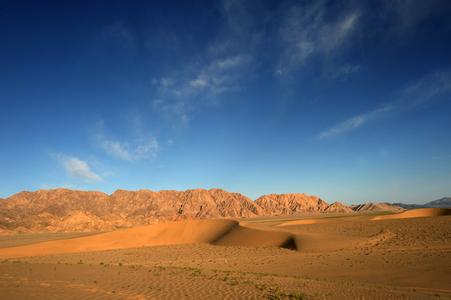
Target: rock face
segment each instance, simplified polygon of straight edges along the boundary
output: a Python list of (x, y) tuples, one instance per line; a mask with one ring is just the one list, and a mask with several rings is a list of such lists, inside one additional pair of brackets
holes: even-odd
[(329, 205), (323, 200), (316, 196), (311, 196), (304, 194), (272, 194), (268, 195), (265, 195), (257, 199), (255, 203), (263, 209), (263, 214), (267, 216), (282, 215), (291, 215), (301, 213), (324, 212)]
[(401, 212), (405, 210), (404, 208), (387, 203), (379, 202), (370, 202), (368, 203), (351, 206), (352, 209), (357, 212), (374, 211), (384, 211), (397, 212)]
[(352, 213), (353, 211), (354, 210), (350, 207), (340, 202), (334, 202), (325, 209), (325, 212), (330, 213)]
[(111, 205), (113, 214), (123, 214), (126, 218), (141, 219), (140, 224), (146, 220), (182, 218), (209, 218), (232, 217), (251, 217), (259, 215), (259, 209), (252, 200), (238, 193), (232, 193), (219, 189), (203, 190), (205, 189), (194, 189), (196, 190), (178, 191), (163, 191), (155, 192), (147, 190), (131, 191), (118, 190), (111, 195)]

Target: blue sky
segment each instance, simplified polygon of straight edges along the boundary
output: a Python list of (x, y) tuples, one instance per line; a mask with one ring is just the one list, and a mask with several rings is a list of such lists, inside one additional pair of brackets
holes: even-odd
[(380, 201), (420, 203), (451, 195), (451, 5), (446, 1), (212, 1), (100, 1), (0, 1), (0, 198), (20, 191), (62, 187), (112, 192), (117, 189), (178, 189), (219, 187), (255, 198), (266, 193), (304, 192), (321, 196), (328, 202), (357, 203), (367, 201)]

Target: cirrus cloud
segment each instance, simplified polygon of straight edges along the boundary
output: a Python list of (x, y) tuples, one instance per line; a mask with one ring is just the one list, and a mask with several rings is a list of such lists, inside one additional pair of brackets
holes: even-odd
[(320, 133), (319, 139), (324, 139), (339, 136), (356, 129), (362, 126), (371, 121), (380, 117), (384, 114), (389, 112), (394, 109), (394, 105), (388, 105), (381, 108), (379, 108), (369, 112), (354, 116), (326, 130)]
[(126, 161), (135, 161), (153, 158), (157, 156), (159, 148), (158, 140), (153, 136), (149, 134), (142, 134), (144, 133), (135, 134), (133, 138), (129, 138), (125, 140), (117, 140), (106, 135), (104, 129), (105, 125), (103, 121), (101, 121), (96, 124), (96, 132), (94, 136), (94, 143), (108, 155), (115, 158)]

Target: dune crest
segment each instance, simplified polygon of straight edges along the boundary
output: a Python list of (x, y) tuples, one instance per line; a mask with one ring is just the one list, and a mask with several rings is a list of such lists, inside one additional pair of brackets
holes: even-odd
[(421, 209), (416, 209), (410, 210), (395, 214), (390, 215), (378, 216), (377, 216), (371, 219), (373, 220), (397, 219), (398, 219), (428, 217), (451, 215), (451, 209), (447, 208), (419, 208)]
[(293, 235), (283, 232), (256, 229), (240, 226), (237, 221), (229, 220), (189, 220), (163, 223), (136, 227), (72, 239), (50, 241), (27, 245), (0, 249), (0, 258), (13, 258), (29, 256), (40, 256), (56, 254), (85, 252), (155, 246), (165, 245), (207, 243), (215, 245), (228, 246), (270, 246), (296, 249), (296, 243)]

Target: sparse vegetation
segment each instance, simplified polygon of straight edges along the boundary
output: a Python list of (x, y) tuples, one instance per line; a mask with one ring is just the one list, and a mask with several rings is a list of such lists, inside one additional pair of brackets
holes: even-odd
[(290, 292), (288, 293), (280, 291), (278, 288), (270, 288), (267, 297), (267, 299), (274, 300), (288, 300), (286, 299), (293, 300), (303, 300), (305, 299), (305, 295), (301, 293), (297, 292)]

